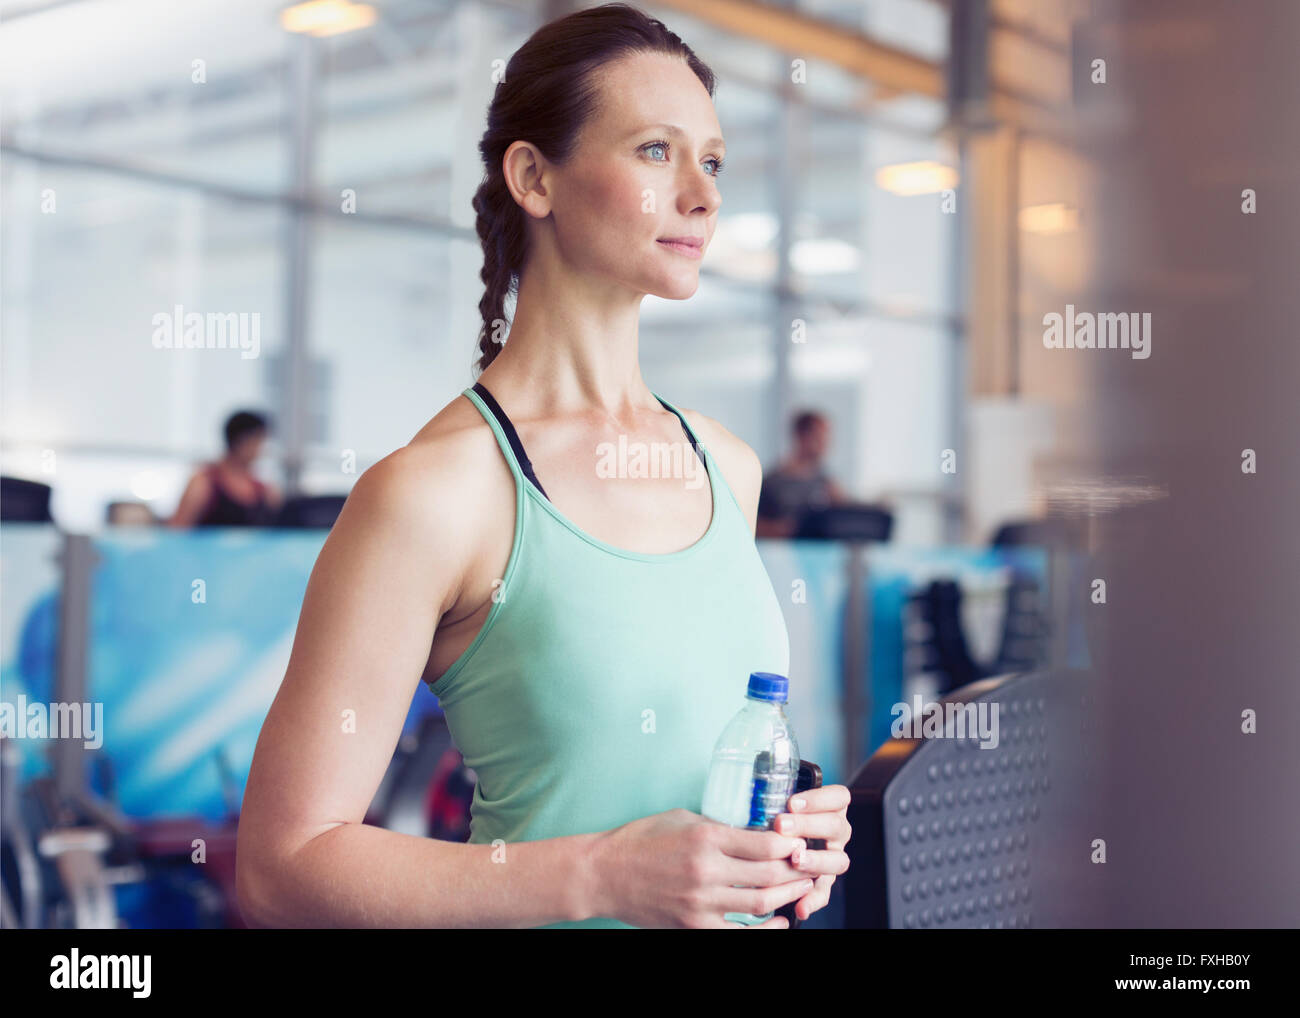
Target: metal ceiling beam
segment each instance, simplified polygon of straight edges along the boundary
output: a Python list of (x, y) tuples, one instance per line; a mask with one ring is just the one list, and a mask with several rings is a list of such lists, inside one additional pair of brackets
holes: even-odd
[[(750, 0), (655, 0), (656, 4), (674, 9), (736, 35), (783, 50), (793, 55), (825, 60), (882, 88), (947, 100), (945, 62), (930, 60), (882, 42), (848, 26), (828, 22), (800, 12)], [(1026, 133), (1060, 138), (1069, 132), (1062, 127), (1062, 112), (1029, 96), (1000, 87), (995, 80), (990, 91), (989, 106), (993, 119), (1015, 124)]]
[(830, 62), (888, 88), (942, 99), (945, 95), (943, 65), (881, 42), (848, 26), (831, 23), (791, 9), (776, 7), (748, 0), (655, 0), (659, 5), (673, 8), (739, 36), (752, 39), (798, 56), (811, 57)]

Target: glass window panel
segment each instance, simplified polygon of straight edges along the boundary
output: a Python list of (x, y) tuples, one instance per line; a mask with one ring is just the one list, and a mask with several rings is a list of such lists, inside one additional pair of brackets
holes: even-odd
[[(809, 159), (800, 181), (792, 266), (807, 293), (842, 301), (865, 302), (866, 310), (903, 316), (952, 312), (954, 295), (949, 274), (956, 217), (943, 211), (943, 191), (934, 189), (918, 194), (891, 193), (875, 179), (880, 168), (922, 163), (915, 172), (930, 179), (926, 165), (953, 168), (952, 186), (960, 188), (955, 172), (956, 162), (943, 140), (860, 126), (838, 118), (814, 117), (805, 130)], [(917, 186), (931, 187), (922, 179)]]
[[(905, 543), (939, 543), (942, 539), (942, 496), (948, 478), (940, 472), (940, 453), (955, 443), (946, 379), (954, 340), (944, 329), (881, 318), (817, 319), (809, 321), (806, 343), (796, 346), (791, 362), (792, 414), (809, 407), (827, 415), (832, 434), (825, 461), (828, 472), (854, 497), (872, 502), (886, 500), (894, 505), (896, 534)], [(780, 457), (788, 454), (792, 445), (788, 420), (783, 425)]]
[[(220, 436), (219, 427), (233, 406), (268, 401), (267, 367), (283, 347), (282, 211), (276, 206), (232, 201), (193, 189), (161, 186), (156, 182), (10, 158), (4, 164), (4, 325), (4, 383), (3, 432), (8, 440), (58, 447), (76, 444), (205, 456)], [(178, 306), (182, 330), (190, 327), (189, 314), (201, 315), (200, 347), (160, 346), (175, 334)]]
[(112, 3), (47, 4), (32, 13), (17, 13), (6, 19), (0, 38), (0, 89), (6, 96), (6, 141), (20, 149), (102, 159), (160, 173), (262, 192), (279, 192), (287, 186), (289, 169), (284, 65), (292, 37), (281, 28), (276, 15), (284, 5), (273, 0), (240, 0), (196, 15), (193, 5), (164, 0), (118, 0)]
[[(195, 463), (222, 453), (224, 419), (236, 408), (272, 409), (279, 403), (270, 385), (270, 369), (283, 350), (283, 211), (276, 206), (234, 202), (201, 191), (11, 157), (3, 169), (4, 262), (0, 362), (3, 385), (0, 424), (13, 473), (54, 485), (53, 511), (64, 526), (91, 530), (102, 523), (105, 503), (115, 499), (145, 501), (160, 517), (171, 514)], [(188, 318), (201, 316), (200, 347), (181, 347)], [(273, 437), (257, 471), (277, 483)]]
[[(4, 408), (0, 422), (7, 445), (29, 459), (45, 446), (58, 447), (65, 470), (86, 459), (79, 488), (60, 497), (90, 519), (94, 500), (147, 491), (169, 512), (195, 461), (220, 452), (220, 423), (238, 405), (287, 412), (285, 346), (291, 129), (293, 60), (302, 42), (277, 24), (282, 4), (253, 0), (224, 5), (221, 18), (183, 18), (161, 0), (122, 0), (109, 20), (82, 20), (72, 32), (60, 6), (7, 23), (0, 56), (18, 56), (45, 31), (76, 41), (97, 30), (101, 54), (89, 77), (65, 60), (45, 69), (30, 60), (0, 61), (0, 84), (17, 85), (4, 140), (19, 154), (5, 161)], [(640, 329), (646, 380), (670, 399), (714, 416), (751, 443), (766, 463), (784, 454), (782, 423), (770, 419), (776, 352), (793, 315), (805, 318), (818, 345), (791, 351), (795, 393), (854, 421), (835, 456), (846, 481), (866, 491), (921, 483), (904, 468), (923, 459), (924, 428), (897, 435), (900, 420), (945, 413), (952, 218), (939, 213), (937, 194), (903, 198), (876, 186), (875, 171), (884, 164), (951, 159), (935, 136), (945, 120), (942, 100), (890, 92), (837, 66), (809, 59), (794, 138), (782, 138), (781, 89), (788, 81), (791, 54), (668, 8), (660, 16), (719, 74), (715, 102), (728, 146), (721, 218), (696, 294), (688, 302), (646, 298)], [(326, 212), (313, 215), (308, 254), (304, 490), (345, 491), (363, 469), (405, 443), (474, 377), (481, 258), (470, 201), (482, 174), (477, 147), (492, 89), (492, 61), (507, 59), (541, 21), (541, 4), (445, 2), (385, 4), (375, 26), (314, 42), (318, 57), (311, 195)], [(140, 322), (177, 304), (198, 311), (262, 312), (258, 358), (136, 347)], [(928, 0), (866, 0), (858, 3), (806, 2), (800, 8), (932, 60), (946, 53), (943, 7)], [(21, 157), (23, 146), (112, 161), (265, 194), (275, 203), (239, 202), (158, 180)], [(786, 188), (793, 188), (794, 312), (777, 300), (777, 217)], [(47, 188), (58, 197), (57, 216), (32, 215)], [(190, 81), (190, 54), (206, 61), (207, 84)], [(791, 179), (783, 179), (780, 146), (790, 144)], [(159, 65), (158, 52), (179, 52), (176, 69)], [(344, 449), (356, 454), (356, 474), (341, 470)], [(340, 214), (345, 188), (355, 197), (355, 214)], [(883, 410), (901, 392), (913, 408)], [(111, 5), (65, 4), (83, 14)], [(283, 452), (273, 431), (268, 460)]]
[(774, 211), (779, 182), (776, 176), (779, 107), (777, 97), (770, 91), (725, 78), (719, 84), (715, 106), (727, 147), (727, 164), (719, 178), (718, 188), (722, 198), (714, 236), (703, 264), (706, 269), (736, 281), (769, 286), (775, 281), (777, 224)]
[[(477, 358), (478, 302), (481, 295), (479, 244), (437, 233), (367, 223), (318, 219), (314, 224), (310, 323), (312, 359), (316, 367), (310, 396), (315, 412), (308, 440), (316, 467), (340, 472), (343, 449), (355, 451), (358, 472), (406, 443), (458, 392), (472, 384), (471, 363)], [(331, 490), (341, 481), (350, 487), (354, 475), (338, 476)]]
[(333, 208), (339, 205), (343, 188), (354, 191), (357, 211), (409, 215), (472, 224), (473, 214), (468, 203), (483, 173), (477, 145), (484, 126), (483, 117), (494, 91), (493, 61), (507, 59), (537, 25), (530, 12), (495, 5), (436, 3), (386, 9), (374, 27), (326, 40), (329, 50), (321, 65), (319, 122), (313, 178), (318, 198)]
[(934, 0), (800, 0), (798, 5), (802, 12), (824, 20), (846, 25), (863, 32), (880, 42), (934, 61), (946, 60), (948, 49), (947, 13), (944, 4)]

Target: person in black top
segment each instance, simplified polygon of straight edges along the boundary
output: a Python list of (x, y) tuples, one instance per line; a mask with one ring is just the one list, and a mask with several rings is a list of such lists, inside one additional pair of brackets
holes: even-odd
[(252, 411), (239, 411), (229, 417), (225, 425), (226, 454), (220, 460), (203, 466), (188, 483), (176, 511), (166, 522), (168, 527), (181, 528), (204, 526), (269, 526), (274, 522), (283, 500), (277, 489), (255, 477), (251, 469), (269, 432), (269, 425), (265, 416)]
[(852, 501), (827, 473), (822, 460), (829, 443), (829, 424), (822, 414), (810, 410), (799, 413), (793, 421), (794, 450), (791, 456), (763, 477), (757, 510), (756, 537), (791, 537), (797, 532), (802, 514), (807, 510), (826, 508)]

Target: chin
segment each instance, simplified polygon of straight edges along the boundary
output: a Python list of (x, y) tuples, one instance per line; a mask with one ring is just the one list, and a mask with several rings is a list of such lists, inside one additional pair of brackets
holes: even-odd
[(693, 275), (688, 279), (684, 278), (663, 280), (646, 292), (663, 299), (676, 300), (687, 300), (695, 294), (699, 286), (699, 280), (698, 275)]

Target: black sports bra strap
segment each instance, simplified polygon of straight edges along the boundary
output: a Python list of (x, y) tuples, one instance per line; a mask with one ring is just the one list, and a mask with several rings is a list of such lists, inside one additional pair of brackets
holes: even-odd
[(693, 448), (702, 465), (704, 465), (707, 472), (707, 464), (697, 439), (687, 425), (684, 416), (668, 404), (661, 398), (656, 395), (656, 397), (663, 406), (678, 417), (684, 432), (690, 441)]
[(515, 428), (490, 392), (480, 383), (475, 382), (473, 389), (487, 405), (496, 418), (506, 435), (521, 470), (528, 479), (549, 501), (549, 497), (535, 475), (532, 465), (524, 450)]
[[(481, 398), (496, 418), (507, 438), (521, 470), (525, 476), (549, 501), (549, 497), (535, 475), (531, 462), (527, 456), (513, 424), (492, 395), (481, 382), (476, 382), (472, 388)], [(707, 472), (707, 464), (698, 441), (688, 426), (683, 415), (656, 396), (660, 403), (677, 417), (697, 456)]]

